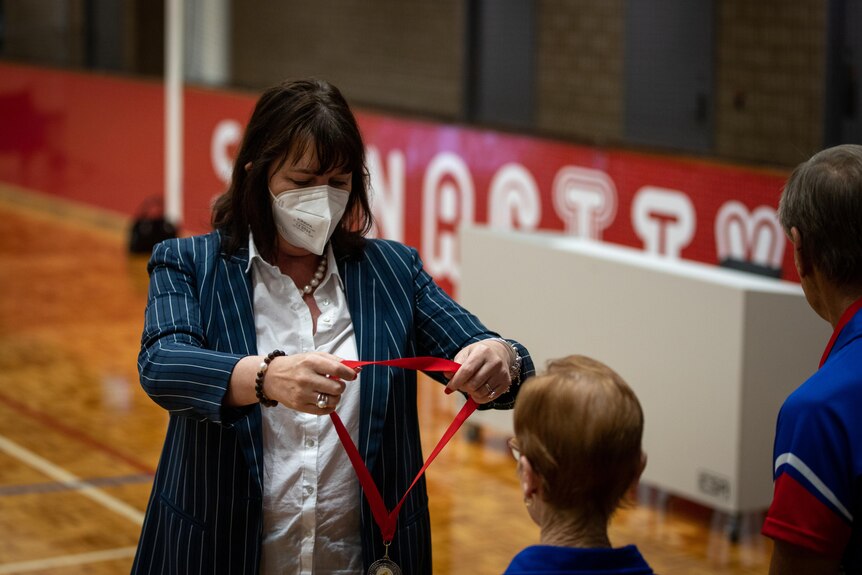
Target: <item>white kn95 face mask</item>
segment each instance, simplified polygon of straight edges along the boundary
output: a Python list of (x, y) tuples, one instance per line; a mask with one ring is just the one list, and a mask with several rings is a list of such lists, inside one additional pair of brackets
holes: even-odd
[(326, 185), (319, 186), (285, 191), (276, 196), (270, 192), (272, 198), (274, 218), (277, 230), (283, 239), (292, 245), (305, 249), (317, 255), (322, 255), (326, 245), (341, 219), (351, 192)]

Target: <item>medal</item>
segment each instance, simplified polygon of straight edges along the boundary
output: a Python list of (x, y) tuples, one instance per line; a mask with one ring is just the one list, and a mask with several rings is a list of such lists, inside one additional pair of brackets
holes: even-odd
[(402, 575), (400, 568), (395, 563), (388, 559), (384, 558), (379, 560), (372, 564), (368, 571), (368, 575)]
[[(409, 492), (422, 476), (427, 468), (478, 405), (469, 397), (432, 452), (395, 508), (389, 512), (375, 483), (359, 452), (339, 416), (335, 411), (330, 413), (331, 420), (352, 464), (369, 505), (374, 519), (380, 529), (385, 548), (384, 557), (376, 561), (369, 567), (368, 575), (403, 575), (400, 567), (388, 557), (388, 549), (395, 534), (398, 515)], [(375, 364), (427, 371), (444, 371), (455, 372), (461, 365), (449, 360), (429, 357), (418, 357), (379, 361), (342, 361), (346, 365), (352, 368)]]
[(385, 547), (384, 557), (381, 559), (374, 562), (370, 567), (368, 571), (368, 575), (403, 575), (397, 564), (390, 560), (388, 556), (388, 551), (389, 543), (384, 543)]

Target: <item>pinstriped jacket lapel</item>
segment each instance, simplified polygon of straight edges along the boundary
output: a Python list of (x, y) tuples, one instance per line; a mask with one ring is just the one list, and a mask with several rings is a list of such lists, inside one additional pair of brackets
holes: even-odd
[[(232, 352), (247, 355), (258, 354), (252, 302), (252, 285), (251, 274), (247, 272), (249, 259), (247, 248), (242, 248), (236, 255), (229, 257), (220, 256), (223, 264), (216, 276), (215, 289), (219, 291), (230, 290), (241, 293), (242, 297), (236, 297), (238, 312), (236, 322), (227, 322), (227, 329), (230, 335), (228, 339), (236, 343)], [(235, 423), (238, 440), (245, 455), (253, 482), (262, 493), (263, 462), (262, 425), (261, 407), (258, 403), (251, 407), (246, 415)]]
[[(373, 266), (365, 256), (356, 259), (338, 258), (339, 273), (344, 281), (348, 305), (355, 332), (359, 360), (384, 360), (397, 356), (397, 350), (392, 349), (387, 336), (385, 318), (392, 312), (382, 301), (380, 283), (373, 272)], [(389, 394), (390, 380), (386, 371), (375, 366), (369, 366), (363, 371), (361, 380), (360, 401), (360, 424), (358, 448), (368, 468), (372, 469), (379, 452)]]
[(235, 298), (239, 316), (237, 324), (229, 324), (227, 328), (236, 344), (233, 353), (253, 354), (257, 353), (255, 326), (252, 305), (252, 285), (251, 274), (246, 271), (248, 266), (248, 252), (247, 248), (242, 248), (236, 255), (229, 257), (221, 256), (224, 262), (223, 273), (225, 278), (221, 279), (222, 273), (217, 273), (216, 287), (219, 291), (226, 288), (232, 292), (236, 292)]

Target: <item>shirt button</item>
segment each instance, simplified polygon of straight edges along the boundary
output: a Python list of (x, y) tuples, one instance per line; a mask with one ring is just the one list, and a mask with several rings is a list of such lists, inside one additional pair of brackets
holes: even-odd
[(311, 486), (306, 486), (305, 489), (307, 495), (309, 495), (313, 494), (314, 490), (315, 489)]
[(310, 447), (308, 448), (314, 447), (315, 443), (316, 442), (312, 439), (308, 439), (306, 442), (306, 447)]
[(329, 298), (323, 298), (321, 303), (323, 304), (321, 305), (329, 305), (330, 303), (330, 302)]

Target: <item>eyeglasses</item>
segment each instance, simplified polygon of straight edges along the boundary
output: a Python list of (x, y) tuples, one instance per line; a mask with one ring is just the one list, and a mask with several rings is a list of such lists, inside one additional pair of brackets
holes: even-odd
[(516, 462), (520, 460), (521, 454), (520, 448), (517, 444), (517, 441), (515, 437), (510, 437), (507, 441), (507, 445), (510, 450), (512, 455)]

